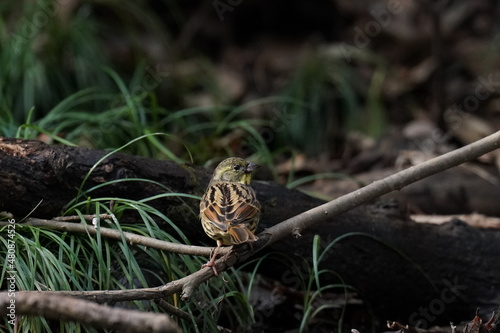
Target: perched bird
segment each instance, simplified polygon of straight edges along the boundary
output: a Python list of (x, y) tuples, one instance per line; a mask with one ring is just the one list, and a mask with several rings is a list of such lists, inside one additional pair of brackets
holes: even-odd
[(234, 245), (243, 243), (256, 241), (258, 239), (254, 234), (258, 224), (260, 216), (260, 205), (253, 190), (250, 185), (252, 172), (261, 166), (235, 157), (223, 160), (216, 168), (200, 204), (200, 216), (202, 225), (207, 235), (217, 241), (217, 246), (209, 262), (201, 267), (212, 267), (216, 276), (217, 274), (214, 263), (219, 248), (223, 245)]

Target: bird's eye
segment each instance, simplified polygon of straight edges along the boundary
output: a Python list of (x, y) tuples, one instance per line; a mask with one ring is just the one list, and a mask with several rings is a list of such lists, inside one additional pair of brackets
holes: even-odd
[(241, 169), (241, 165), (234, 165), (233, 168), (235, 171), (239, 171)]

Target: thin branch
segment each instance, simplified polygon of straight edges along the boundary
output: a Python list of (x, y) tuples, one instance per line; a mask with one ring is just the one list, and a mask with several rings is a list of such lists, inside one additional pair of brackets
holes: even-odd
[[(36, 293), (39, 294), (49, 294), (76, 297), (97, 302), (98, 303), (127, 301), (160, 299), (181, 292), (181, 296), (183, 300), (188, 300), (199, 285), (214, 276), (211, 267), (206, 267), (182, 278), (170, 282), (162, 286), (149, 288), (142, 288), (121, 290), (75, 291), (18, 291), (15, 295)], [(253, 252), (249, 250), (250, 246), (244, 245), (236, 247), (229, 247), (227, 253), (217, 260), (215, 264), (218, 270), (225, 270), (239, 262), (246, 260)], [(266, 244), (267, 235), (258, 241), (259, 244)]]
[(9, 318), (24, 315), (34, 315), (61, 321), (72, 321), (89, 325), (96, 328), (116, 330), (122, 332), (146, 332), (161, 333), (166, 332), (178, 333), (182, 330), (174, 323), (168, 315), (145, 312), (111, 307), (84, 300), (40, 292), (16, 292), (14, 298), (6, 292), (0, 293), (0, 316), (5, 317), (9, 314)]
[(500, 131), (468, 145), (399, 172), (383, 179), (374, 182), (364, 187), (353, 192), (302, 213), (269, 228), (263, 232), (270, 235), (269, 245), (289, 235), (299, 237), (301, 232), (306, 229), (331, 219), (336, 216), (390, 192), (399, 190), (408, 185), (422, 179), (459, 165), (467, 161), (473, 160), (500, 147)]
[[(17, 291), (15, 296), (35, 293), (40, 294), (67, 296), (77, 297), (82, 299), (91, 300), (98, 303), (127, 301), (140, 300), (149, 300), (160, 299), (182, 291), (182, 298), (187, 299), (191, 296), (196, 287), (209, 279), (213, 276), (213, 272), (211, 268), (207, 267), (177, 280), (172, 281), (160, 287), (144, 288), (120, 290), (75, 291)], [(226, 256), (218, 260), (221, 267), (227, 268), (226, 262), (230, 262), (234, 265)], [(235, 258), (235, 256), (230, 257)]]
[[(113, 239), (120, 240), (122, 239), (122, 234), (129, 245), (142, 245), (148, 247), (180, 254), (196, 255), (209, 257), (211, 252), (212, 248), (199, 246), (181, 244), (164, 241), (128, 232), (120, 232), (119, 230), (102, 227), (98, 227), (102, 236)], [(93, 235), (97, 235), (97, 228), (92, 225), (86, 225), (79, 223), (72, 223), (34, 218), (27, 218), (22, 222), (17, 224), (17, 226), (30, 225), (28, 226), (45, 227), (54, 230), (78, 233), (87, 233)], [(0, 226), (4, 226), (10, 223), (7, 222), (0, 222)]]
[(108, 219), (112, 219), (114, 215), (106, 214), (99, 214), (98, 216), (94, 214), (86, 214), (82, 215), (64, 216), (55, 217), (54, 220), (61, 221), (76, 222), (81, 221), (82, 218), (88, 221), (92, 221), (94, 218), (98, 218), (101, 220)]
[(203, 325), (203, 320), (195, 318), (190, 314), (186, 312), (181, 310), (162, 299), (159, 299), (157, 303), (159, 307), (160, 307), (165, 311), (179, 318), (184, 319), (188, 321), (193, 321), (197, 324), (201, 326)]

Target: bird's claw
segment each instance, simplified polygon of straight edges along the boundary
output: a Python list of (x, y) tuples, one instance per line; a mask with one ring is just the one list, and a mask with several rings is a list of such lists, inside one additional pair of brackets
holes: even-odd
[(211, 267), (213, 271), (215, 276), (218, 276), (218, 273), (215, 266), (215, 262), (212, 260), (211, 260), (205, 264), (204, 264), (200, 267), (204, 268), (207, 267)]

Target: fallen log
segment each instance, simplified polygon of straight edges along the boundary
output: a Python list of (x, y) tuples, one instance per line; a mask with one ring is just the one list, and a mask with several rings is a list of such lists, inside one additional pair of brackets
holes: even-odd
[[(312, 239), (315, 234), (320, 234), (325, 246), (335, 241), (320, 266), (333, 270), (347, 283), (355, 288), (361, 297), (370, 304), (375, 314), (422, 327), (465, 318), (478, 307), (484, 310), (495, 310), (500, 300), (500, 234), (494, 230), (473, 228), (458, 220), (439, 225), (415, 223), (408, 218), (405, 209), (392, 200), (363, 206), (331, 219), (326, 223), (308, 230), (299, 238), (289, 238), (269, 246), (268, 251), (278, 251), (299, 257), (311, 258)], [(0, 209), (21, 218), (37, 207), (32, 216), (50, 218), (61, 214), (70, 200), (80, 193), (94, 197), (121, 197), (133, 199), (143, 199), (167, 191), (202, 195), (211, 173), (202, 168), (122, 154), (113, 154), (97, 164), (108, 153), (104, 151), (64, 146), (50, 146), (40, 142), (3, 138), (0, 142)], [(256, 181), (253, 186), (263, 207), (261, 230), (322, 203), (322, 201), (269, 182)], [(169, 197), (156, 200), (152, 204), (161, 209), (179, 226), (193, 243), (211, 243), (201, 230), (197, 215), (198, 200)], [(270, 261), (262, 265), (262, 273), (292, 287), (298, 282), (300, 272)], [(129, 178), (143, 178), (158, 182), (162, 186), (149, 182), (119, 182), (88, 192), (91, 188), (116, 180)], [(133, 215), (125, 218), (129, 224), (134, 221)]]

